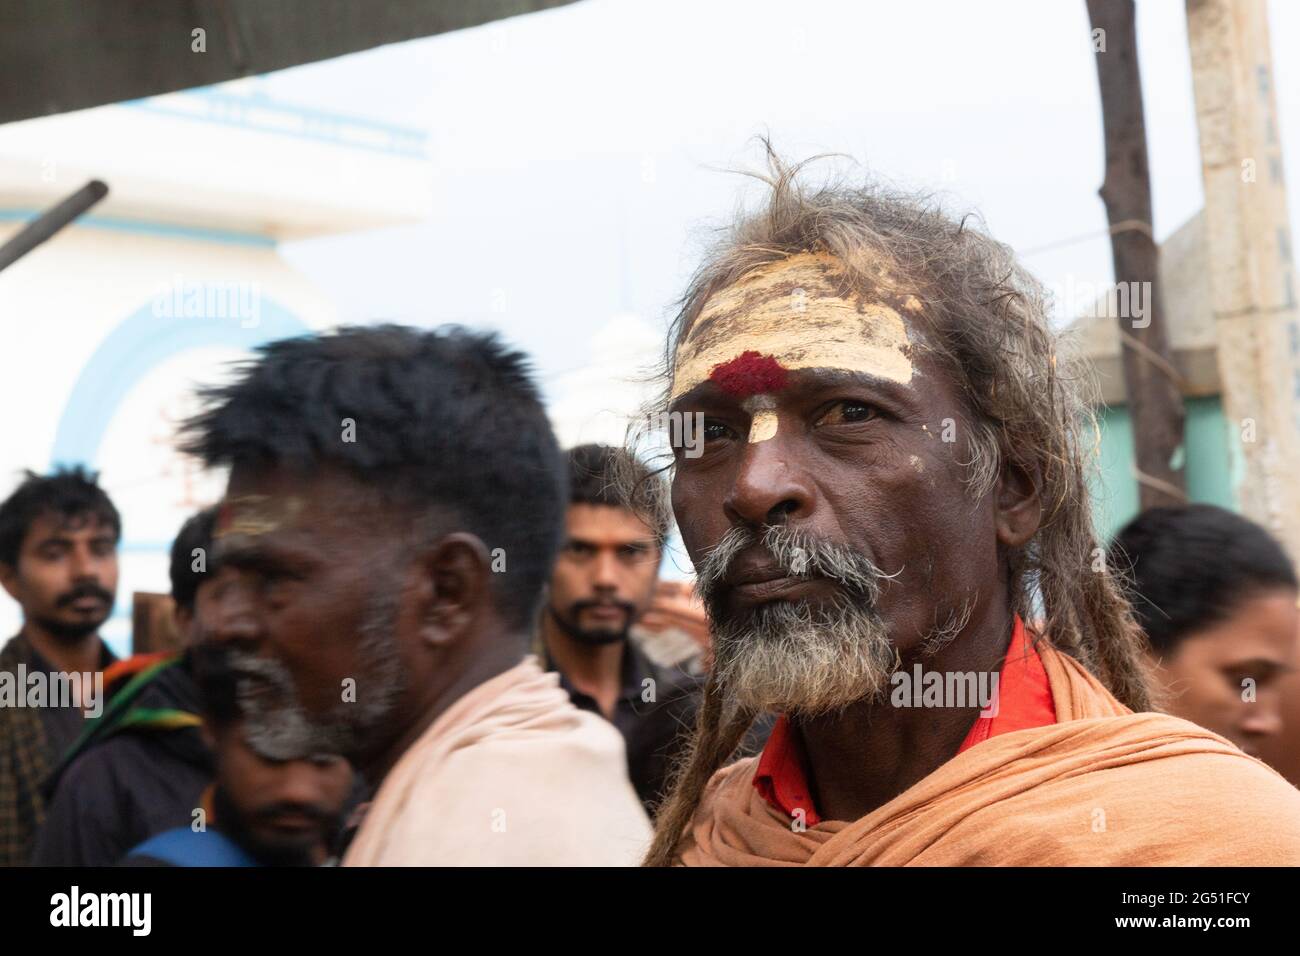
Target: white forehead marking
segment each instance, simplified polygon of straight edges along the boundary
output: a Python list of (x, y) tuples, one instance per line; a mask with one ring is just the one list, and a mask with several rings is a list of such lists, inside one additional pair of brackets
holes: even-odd
[(775, 410), (776, 404), (775, 399), (770, 395), (763, 394), (752, 396), (742, 403), (742, 408), (751, 415), (751, 424), (748, 440), (750, 444), (769, 440), (777, 433), (778, 425), (778, 418)]
[[(906, 326), (898, 312), (883, 303), (863, 302), (855, 295), (841, 296), (843, 265), (827, 253), (801, 253), (756, 269), (711, 297), (676, 351), (671, 399), (675, 399), (708, 379), (714, 368), (750, 350), (774, 358), (786, 369), (828, 368), (860, 372), (905, 385), (915, 374)], [(921, 308), (913, 296), (905, 307), (910, 312)]]

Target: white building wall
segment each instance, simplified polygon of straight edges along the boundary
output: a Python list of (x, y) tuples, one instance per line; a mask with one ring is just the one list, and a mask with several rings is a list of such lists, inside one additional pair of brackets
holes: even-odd
[[(26, 468), (45, 473), (55, 462), (93, 466), (124, 518), (117, 607), (104, 635), (120, 654), (128, 651), (132, 591), (168, 591), (166, 551), (184, 518), (220, 496), (223, 476), (202, 474), (172, 448), (175, 424), (195, 408), (194, 385), (216, 381), (230, 361), (246, 357), (258, 343), (336, 324), (336, 305), (279, 256), (278, 240), (410, 222), (427, 216), (430, 171), (422, 153), (423, 133), (273, 103), (245, 83), (0, 127), (0, 243), (20, 230), (24, 223), (95, 176), (109, 183), (110, 196), (82, 218), (0, 274), (0, 400), (4, 440), (0, 445), (0, 497), (10, 494)], [(0, 601), (0, 642), (18, 629), (22, 615), (8, 599)]]

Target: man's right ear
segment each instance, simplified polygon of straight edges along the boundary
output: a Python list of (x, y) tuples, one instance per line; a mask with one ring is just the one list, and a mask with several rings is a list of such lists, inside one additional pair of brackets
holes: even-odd
[(463, 634), (488, 600), (488, 581), (491, 575), (489, 554), (485, 545), (477, 536), (464, 532), (456, 532), (446, 536), (419, 558), (417, 581), (415, 589), (422, 638), (429, 644), (435, 646), (451, 643)]

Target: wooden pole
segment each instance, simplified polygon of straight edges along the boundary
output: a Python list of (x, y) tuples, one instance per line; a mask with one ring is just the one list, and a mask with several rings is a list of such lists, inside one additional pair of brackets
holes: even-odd
[(1127, 403), (1133, 430), (1135, 471), (1141, 508), (1180, 504), (1187, 500), (1183, 466), (1184, 411), (1178, 374), (1171, 360), (1158, 275), (1158, 251), (1153, 234), (1149, 168), (1136, 37), (1133, 0), (1086, 0), (1094, 37), (1103, 116), (1106, 166), (1100, 193), (1110, 222), (1115, 288), (1109, 299), (1119, 327)]

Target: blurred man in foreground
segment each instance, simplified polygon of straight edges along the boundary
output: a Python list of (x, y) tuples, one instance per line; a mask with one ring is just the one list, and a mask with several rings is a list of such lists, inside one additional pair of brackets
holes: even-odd
[(218, 562), (235, 577), (220, 593), (218, 621), (202, 638), (221, 645), (239, 679), (245, 736), (258, 754), (291, 761), (329, 752), (349, 758), (377, 791), (344, 861), (348, 865), (631, 864), (649, 839), (648, 821), (626, 777), (623, 740), (603, 719), (580, 710), (528, 653), (546, 580), (560, 542), (565, 502), (562, 458), (523, 357), (487, 335), (381, 326), (274, 342), (231, 384), (209, 392), (205, 411), (187, 426), (186, 448), (212, 466), (230, 466), (230, 479), (216, 533)]
[(1263, 528), (1231, 512), (1210, 505), (1198, 504), (1145, 510), (1118, 533), (1109, 547), (1108, 563), (1127, 580), (1129, 598), (1146, 637), (1164, 709), (1225, 737), (1256, 758), (1265, 742), (1283, 732), (1281, 682), (1293, 668), (1300, 627), (1299, 590), (1293, 566), (1280, 546)]
[(46, 476), (31, 474), (0, 507), (0, 583), (23, 610), (23, 629), (0, 649), (0, 865), (26, 865), (45, 812), (44, 783), (81, 731), (84, 717), (102, 713), (102, 671), (116, 659), (97, 633), (113, 609), (118, 579), (117, 545), (122, 531), (118, 512), (93, 475), (76, 468)]

